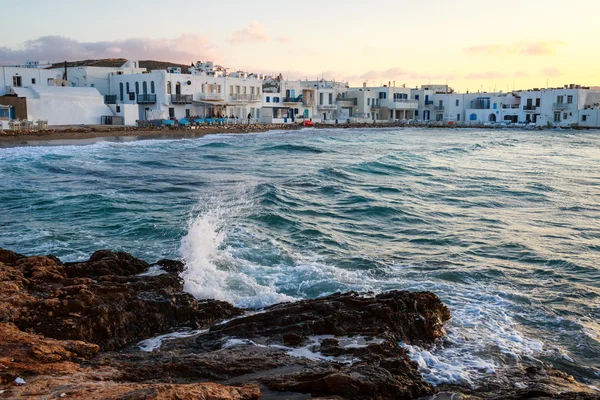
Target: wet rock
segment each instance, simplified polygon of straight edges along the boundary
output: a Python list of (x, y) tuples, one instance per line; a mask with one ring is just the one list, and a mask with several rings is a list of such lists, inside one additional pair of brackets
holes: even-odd
[(150, 265), (125, 253), (100, 252), (96, 252), (87, 262), (62, 264), (56, 257), (21, 257), (9, 252), (2, 252), (4, 262), (0, 263), (0, 322), (14, 323), (19, 329), (43, 334), (48, 337), (60, 339), (79, 340), (99, 345), (104, 350), (122, 347), (148, 337), (168, 332), (179, 327), (206, 328), (222, 320), (232, 318), (243, 313), (229, 304), (218, 301), (196, 301), (193, 296), (182, 292), (183, 284), (179, 276), (168, 274), (149, 277), (140, 277), (135, 275), (147, 270)]

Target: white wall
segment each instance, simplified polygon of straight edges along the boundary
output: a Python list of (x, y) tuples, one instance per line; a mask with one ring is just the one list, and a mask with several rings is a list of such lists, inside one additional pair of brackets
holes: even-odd
[(96, 89), (92, 88), (54, 87), (34, 87), (30, 88), (22, 88), (14, 89), (18, 96), (27, 98), (27, 103), (28, 119), (34, 121), (41, 119), (48, 121), (48, 125), (86, 125), (101, 124), (101, 116), (108, 116), (113, 115), (112, 111), (104, 104), (104, 98)]

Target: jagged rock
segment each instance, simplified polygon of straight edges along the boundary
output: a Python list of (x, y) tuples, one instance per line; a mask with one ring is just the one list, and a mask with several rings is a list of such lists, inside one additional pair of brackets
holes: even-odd
[(150, 265), (125, 253), (97, 252), (86, 262), (63, 264), (56, 257), (24, 257), (5, 251), (1, 254), (0, 273), (0, 322), (12, 322), (22, 330), (32, 331), (50, 337), (60, 339), (80, 340), (99, 345), (103, 349), (115, 349), (154, 335), (168, 332), (179, 327), (207, 328), (217, 322), (240, 315), (241, 311), (226, 303), (218, 301), (197, 301), (190, 295), (182, 292), (183, 284), (177, 274), (164, 274), (159, 276), (141, 277), (134, 275), (146, 270)]
[[(320, 399), (480, 399), (554, 398), (558, 399), (597, 398), (595, 393), (566, 374), (542, 366), (515, 371), (503, 377), (494, 376), (476, 388), (445, 385), (440, 393), (425, 381), (399, 342), (428, 346), (444, 336), (444, 324), (450, 317), (449, 311), (434, 294), (393, 291), (377, 295), (352, 293), (336, 294), (322, 298), (275, 305), (262, 310), (240, 310), (227, 303), (213, 300), (198, 301), (183, 291), (183, 283), (179, 275), (185, 266), (179, 261), (161, 260), (155, 264), (167, 272), (158, 276), (139, 276), (151, 265), (126, 253), (96, 252), (85, 262), (64, 264), (55, 256), (27, 257), (0, 248), (0, 389), (4, 398), (41, 397), (100, 398), (131, 399), (257, 399), (263, 393), (268, 396), (297, 398), (298, 392)], [(147, 353), (134, 346), (139, 340), (174, 331), (180, 328), (196, 329), (191, 336), (165, 340), (160, 349)], [(23, 378), (26, 383), (16, 387), (16, 378)]]

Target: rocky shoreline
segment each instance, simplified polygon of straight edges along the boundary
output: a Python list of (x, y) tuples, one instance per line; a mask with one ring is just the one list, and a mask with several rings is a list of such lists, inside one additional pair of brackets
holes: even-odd
[(585, 399), (598, 398), (597, 393), (565, 374), (543, 365), (527, 366), (501, 378), (495, 377), (475, 388), (447, 385), (438, 389), (423, 380), (418, 367), (399, 342), (427, 347), (443, 339), (444, 325), (452, 316), (434, 293), (394, 291), (377, 295), (353, 293), (336, 294), (318, 299), (279, 304), (259, 310), (245, 310), (217, 300), (199, 301), (183, 291), (183, 283), (179, 275), (185, 267), (180, 261), (163, 260), (151, 265), (128, 254), (98, 251), (86, 262), (64, 263), (54, 256), (27, 257), (0, 248), (0, 399), (34, 398), (139, 399), (419, 399), (483, 398), (504, 399), (538, 398)]

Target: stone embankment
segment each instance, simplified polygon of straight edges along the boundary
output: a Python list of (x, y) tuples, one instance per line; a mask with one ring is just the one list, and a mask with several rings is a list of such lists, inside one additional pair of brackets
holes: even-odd
[(425, 381), (399, 342), (429, 346), (444, 336), (444, 323), (450, 319), (450, 312), (433, 293), (394, 291), (378, 295), (352, 293), (336, 294), (322, 298), (275, 305), (261, 310), (244, 310), (217, 300), (199, 301), (183, 291), (183, 283), (179, 275), (185, 266), (178, 261), (162, 260), (152, 265), (124, 253), (97, 251), (86, 262), (64, 263), (54, 256), (27, 257), (0, 248), (0, 399), (36, 398), (137, 399), (248, 399), (271, 398), (387, 399), (443, 398), (453, 391), (458, 398), (592, 398), (591, 391), (560, 372), (542, 368), (523, 370), (519, 377), (525, 388), (508, 390), (506, 382), (491, 382), (481, 389), (446, 387), (442, 393)]

